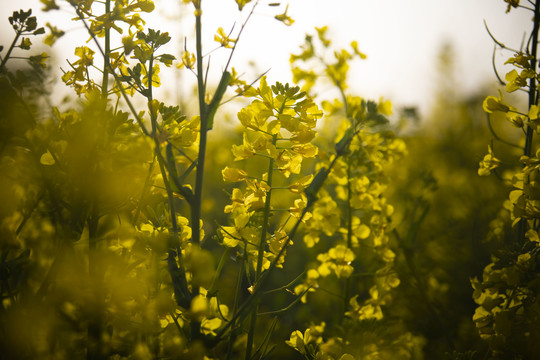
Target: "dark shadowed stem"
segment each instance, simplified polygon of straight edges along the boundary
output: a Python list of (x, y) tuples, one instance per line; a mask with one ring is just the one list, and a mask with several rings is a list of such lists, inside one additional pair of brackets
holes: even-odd
[[(205, 101), (205, 87), (203, 67), (202, 42), (202, 24), (201, 19), (202, 15), (201, 0), (195, 2), (196, 24), (196, 45), (197, 73), (198, 91), (200, 115), (199, 145), (193, 201), (191, 204), (191, 216), (192, 242), (195, 244), (200, 244), (201, 240), (200, 226), (201, 218), (202, 196), (205, 160), (206, 154), (207, 137), (208, 127), (208, 116), (207, 105)], [(200, 337), (200, 323), (196, 321), (192, 321), (190, 326), (192, 339), (196, 339)], [(199, 288), (195, 285), (192, 289), (192, 298), (199, 294)]]
[[(348, 160), (347, 171), (347, 231), (347, 247), (349, 250), (352, 246), (352, 215), (353, 209), (351, 203), (351, 164)], [(344, 305), (344, 310), (343, 315), (347, 312), (348, 308), (351, 289), (351, 277), (349, 276), (346, 280), (345, 284)]]
[[(103, 327), (103, 310), (104, 304), (103, 283), (103, 269), (97, 262), (98, 253), (97, 249), (99, 216), (98, 203), (98, 199), (96, 198), (92, 201), (91, 214), (87, 221), (89, 233), (89, 273), (91, 280), (95, 283), (94, 294), (94, 302), (95, 310), (93, 314), (93, 318), (89, 320), (88, 329), (88, 340), (87, 359), (91, 360), (104, 358), (102, 339)], [(105, 46), (103, 54), (103, 76), (101, 90), (102, 99), (107, 100), (109, 67), (110, 45), (110, 27), (105, 27)], [(111, 0), (105, 0), (105, 14), (110, 14)]]
[(141, 192), (141, 196), (138, 204), (133, 218), (132, 223), (133, 226), (137, 226), (139, 216), (140, 216), (141, 211), (142, 207), (145, 202), (145, 199), (148, 192), (150, 188), (152, 183), (151, 180), (152, 174), (156, 160), (156, 156), (154, 155), (153, 159), (149, 166), (147, 175)]
[(6, 64), (10, 57), (11, 53), (13, 50), (22, 32), (18, 30), (17, 29), (15, 37), (8, 50), (0, 65), (0, 72), (3, 71), (3, 70), (6, 65)]
[[(530, 61), (531, 67), (535, 72), (537, 68), (537, 52), (540, 18), (540, 5), (538, 1), (535, 2), (534, 22), (532, 36), (531, 50), (530, 55), (533, 57)], [(537, 79), (532, 77), (529, 81), (529, 89), (528, 93), (529, 97), (528, 101), (529, 109), (532, 105), (536, 105), (538, 95), (537, 94)], [(526, 130), (526, 136), (524, 150), (524, 156), (530, 156), (532, 151), (533, 133), (533, 128), (527, 125)], [(518, 225), (518, 246), (524, 243), (527, 229), (527, 220), (522, 218)]]
[[(102, 87), (101, 90), (103, 99), (107, 98), (108, 89), (109, 67), (108, 65), (110, 61), (110, 28), (106, 26), (105, 30), (104, 43), (105, 41), (104, 48), (104, 54), (103, 59), (104, 63), (103, 70)], [(106, 0), (105, 5), (105, 14), (109, 14), (111, 10), (110, 7), (110, 0)]]
[(94, 287), (92, 317), (93, 318), (89, 319), (87, 333), (88, 333), (87, 356), (87, 360), (91, 360), (104, 359), (102, 340), (103, 322), (102, 305), (103, 307), (102, 278), (103, 269), (97, 264), (98, 256), (97, 244), (98, 238), (98, 229), (99, 215), (97, 202), (95, 198), (91, 206), (91, 214), (87, 220), (89, 243), (89, 273), (91, 281), (96, 285)]
[[(267, 173), (267, 184), (270, 188), (266, 195), (264, 213), (258, 252), (257, 264), (255, 278), (256, 283), (261, 276), (264, 257), (264, 253), (271, 208), (271, 200), (273, 177), (274, 159), (270, 157)], [(250, 360), (253, 345), (258, 309), (258, 304), (252, 310), (250, 326), (248, 334), (245, 359)], [(277, 135), (273, 135), (272, 140), (272, 145), (276, 146), (277, 139)], [(284, 100), (282, 104), (286, 104)], [(280, 112), (282, 112), (282, 108)]]
[[(247, 243), (244, 247), (244, 252), (238, 273), (236, 285), (236, 291), (234, 299), (233, 308), (233, 314), (237, 313), (239, 303), (242, 296), (243, 291), (242, 286), (242, 281), (245, 275), (246, 264), (247, 260)], [(236, 339), (236, 319), (232, 319), (230, 323), (232, 328), (229, 339), (227, 354), (227, 360), (232, 359), (233, 347), (234, 343)]]

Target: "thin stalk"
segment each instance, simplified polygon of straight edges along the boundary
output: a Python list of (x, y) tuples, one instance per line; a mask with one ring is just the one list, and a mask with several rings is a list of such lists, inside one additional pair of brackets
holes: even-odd
[(295, 298), (290, 304), (283, 308), (278, 310), (259, 313), (256, 315), (268, 315), (277, 314), (288, 311), (291, 308), (300, 301), (301, 301), (302, 297), (306, 294), (311, 290), (312, 286), (310, 286), (306, 289)]
[[(271, 208), (271, 202), (274, 162), (274, 158), (269, 158), (267, 184), (270, 188), (266, 195), (264, 213), (258, 252), (257, 264), (255, 278), (255, 282), (259, 281), (262, 271), (262, 265), (264, 258), (264, 248), (265, 250), (267, 231)], [(258, 310), (258, 305), (256, 305), (253, 310), (251, 316), (251, 321), (247, 341), (246, 354), (245, 359), (249, 360), (251, 357)], [(273, 135), (272, 140), (272, 145), (276, 146), (277, 139), (277, 135)], [(284, 100), (283, 104), (285, 104)]]
[(10, 57), (11, 53), (15, 47), (18, 40), (22, 33), (22, 31), (18, 30), (17, 29), (15, 37), (8, 50), (0, 65), (0, 71), (2, 71), (6, 65), (6, 64)]
[(194, 201), (192, 205), (191, 215), (192, 235), (192, 241), (196, 244), (200, 244), (200, 224), (201, 214), (202, 192), (204, 173), (204, 168), (206, 152), (208, 125), (208, 120), (207, 105), (205, 101), (205, 86), (203, 68), (202, 41), (202, 25), (201, 18), (202, 16), (201, 1), (195, 2), (196, 24), (196, 47), (197, 69), (198, 92), (200, 115), (200, 130), (199, 147), (194, 194)]
[(234, 44), (224, 70), (225, 71), (227, 70), (229, 66), (232, 59), (232, 57), (236, 49), (236, 47), (238, 43), (244, 29), (252, 15), (253, 15), (254, 11), (258, 5), (259, 1), (257, 0), (253, 6), (252, 6), (251, 10), (246, 19), (242, 24), (240, 29), (238, 35), (236, 42), (234, 42)]
[[(351, 163), (349, 160), (347, 168), (347, 248), (351, 249), (352, 245), (352, 213), (353, 211), (351, 203)], [(343, 314), (347, 313), (349, 303), (351, 283), (351, 277), (347, 277), (345, 284), (344, 305), (344, 310)]]
[[(161, 152), (160, 143), (156, 135), (157, 127), (157, 120), (156, 115), (152, 108), (153, 92), (153, 64), (154, 56), (152, 55), (149, 61), (149, 66), (147, 73), (149, 78), (148, 83), (148, 96), (147, 96), (150, 115), (152, 132), (151, 132), (155, 145), (155, 153), (158, 158), (161, 173), (167, 194), (172, 229), (174, 237), (177, 242), (178, 257), (181, 258), (180, 244), (178, 244), (178, 228), (176, 216), (176, 212), (174, 202), (174, 196), (168, 178), (167, 168), (161, 156)], [(169, 175), (172, 176), (169, 170)]]
[(501, 138), (495, 131), (492, 126), (489, 113), (486, 113), (486, 115), (488, 127), (491, 133), (495, 139), (504, 144), (509, 146), (521, 149), (522, 148), (518, 145), (512, 143)]
[[(105, 31), (105, 36), (104, 40), (105, 44), (103, 61), (104, 61), (103, 71), (102, 86), (101, 90), (103, 98), (107, 98), (108, 88), (109, 66), (106, 65), (110, 62), (110, 28), (106, 26)], [(105, 0), (105, 13), (110, 15), (111, 8), (110, 10), (111, 0)]]
[[(532, 38), (532, 48), (531, 52), (532, 58), (530, 61), (530, 65), (533, 70), (536, 69), (538, 41), (540, 20), (540, 4), (537, 2), (535, 6), (535, 11), (533, 31)], [(537, 90), (536, 78), (531, 78), (529, 81), (529, 93), (528, 91), (529, 99), (529, 108), (536, 104)], [(532, 147), (533, 133), (533, 129), (529, 126), (527, 126), (526, 143), (525, 142), (524, 155), (526, 156), (530, 156)]]
[[(255, 280), (257, 281), (261, 275), (262, 269), (262, 265), (264, 257), (264, 250), (266, 242), (266, 235), (268, 227), (268, 222), (270, 217), (271, 205), (272, 186), (273, 180), (274, 159), (270, 157), (268, 167), (268, 178), (266, 182), (270, 189), (266, 195), (264, 213), (259, 246), (258, 250), (258, 254)], [(276, 146), (277, 135), (273, 135), (272, 141), (272, 145)]]
[[(199, 149), (198, 153), (196, 175), (193, 200), (191, 203), (191, 216), (192, 242), (195, 244), (200, 244), (201, 240), (200, 226), (202, 201), (202, 191), (204, 175), (204, 169), (206, 152), (208, 125), (208, 116), (207, 105), (205, 101), (205, 86), (203, 68), (202, 41), (202, 23), (201, 19), (202, 15), (201, 0), (194, 2), (196, 19), (196, 47), (197, 69), (197, 76), (198, 92), (200, 115)], [(200, 337), (200, 323), (196, 321), (191, 321), (191, 331), (192, 339)], [(192, 287), (192, 297), (199, 295), (199, 287)]]
[[(538, 1), (535, 2), (534, 21), (532, 36), (532, 45), (530, 55), (532, 55), (530, 62), (531, 69), (536, 70), (538, 41), (540, 28), (540, 5)], [(536, 78), (531, 78), (529, 81), (528, 101), (529, 109), (532, 105), (536, 105), (537, 95), (537, 87)], [(526, 130), (526, 134), (524, 150), (524, 155), (530, 157), (532, 151), (533, 133), (533, 128), (527, 125)], [(518, 225), (518, 245), (523, 244), (525, 240), (525, 234), (527, 230), (527, 221), (522, 218)]]
[[(98, 199), (96, 198), (92, 203), (91, 214), (87, 221), (89, 232), (89, 273), (90, 277), (96, 283), (95, 295), (96, 313), (94, 318), (88, 323), (88, 342), (87, 359), (91, 360), (103, 358), (103, 347), (102, 343), (103, 321), (102, 306), (103, 302), (102, 285), (102, 269), (96, 264), (97, 256), (97, 243), (98, 237), (97, 233), (99, 221)], [(110, 50), (110, 28), (105, 27), (105, 47), (103, 55), (104, 60), (103, 69), (103, 78), (101, 92), (103, 100), (107, 100), (108, 84), (108, 73)], [(105, 5), (105, 14), (109, 15), (111, 10), (110, 7), (110, 0), (106, 0)]]
[[(151, 134), (154, 140), (155, 146), (155, 154), (158, 159), (160, 170), (164, 183), (167, 195), (171, 222), (171, 226), (177, 249), (177, 255), (180, 261), (182, 255), (179, 242), (178, 241), (178, 227), (176, 215), (176, 211), (174, 201), (174, 195), (167, 177), (172, 175), (169, 168), (167, 170), (166, 164), (161, 154), (161, 150), (160, 143), (156, 135), (157, 127), (157, 120), (156, 115), (152, 107), (153, 93), (153, 64), (154, 56), (152, 55), (149, 61), (149, 68), (147, 69), (148, 79), (148, 95), (147, 97), (151, 122), (151, 127), (152, 131)], [(184, 272), (181, 273), (185, 276)], [(169, 173), (166, 171), (169, 170)]]
[(154, 156), (151, 164), (150, 164), (143, 188), (142, 190), (140, 199), (134, 216), (132, 221), (132, 225), (136, 227), (138, 220), (146, 194), (150, 188), (151, 184), (151, 178), (153, 170), (156, 160), (156, 156)]
[[(247, 261), (247, 243), (244, 248), (244, 255), (242, 258), (242, 263), (238, 272), (237, 280), (236, 285), (236, 291), (233, 304), (233, 314), (237, 313), (239, 302), (242, 295), (242, 280), (245, 274), (245, 266), (244, 262)], [(235, 317), (228, 323), (232, 325), (232, 329), (229, 340), (227, 352), (227, 360), (230, 360), (232, 355), (233, 345), (236, 338), (236, 334), (234, 330), (236, 321)]]
[[(156, 145), (155, 150), (166, 190), (171, 221), (171, 226), (174, 239), (176, 243), (176, 255), (181, 266), (182, 271), (178, 272), (175, 276), (181, 276), (180, 283), (183, 284), (187, 284), (187, 280), (185, 272), (182, 266), (182, 254), (179, 241), (178, 232), (178, 225), (177, 223), (173, 192), (169, 183), (164, 158), (161, 156), (159, 142), (156, 136), (153, 137)], [(200, 322), (194, 320), (191, 323), (191, 338), (200, 336)], [(191, 298), (198, 294), (198, 288), (194, 287)], [(173, 273), (170, 269), (171, 278), (173, 282), (179, 280), (173, 278)], [(169, 257), (174, 256), (174, 251), (170, 250), (169, 253)], [(177, 303), (179, 300), (177, 297)]]
[(102, 296), (101, 282), (102, 278), (101, 273), (101, 268), (96, 264), (97, 260), (97, 250), (99, 213), (96, 201), (94, 200), (91, 210), (91, 214), (87, 220), (89, 239), (89, 275), (96, 285), (93, 296), (94, 296), (95, 306), (93, 318), (89, 321), (87, 331), (88, 340), (87, 349), (87, 360), (94, 360), (104, 358), (102, 352), (103, 348), (102, 343), (103, 318), (102, 317)]

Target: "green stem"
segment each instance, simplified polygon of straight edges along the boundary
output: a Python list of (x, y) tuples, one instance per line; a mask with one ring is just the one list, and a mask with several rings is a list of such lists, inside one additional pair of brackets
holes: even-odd
[(195, 4), (196, 11), (196, 46), (197, 68), (198, 93), (200, 113), (200, 133), (198, 158), (194, 194), (194, 201), (192, 205), (191, 217), (192, 233), (192, 241), (196, 244), (200, 244), (200, 224), (201, 214), (202, 192), (206, 151), (208, 124), (208, 118), (207, 105), (205, 101), (205, 88), (203, 68), (202, 41), (202, 28), (201, 19), (202, 13), (200, 1)]
[(141, 210), (145, 200), (146, 195), (150, 188), (151, 184), (151, 180), (152, 174), (156, 160), (156, 156), (154, 155), (152, 162), (149, 167), (148, 171), (143, 188), (142, 190), (140, 199), (133, 218), (132, 223), (133, 226), (137, 226), (138, 219), (140, 215)]
[[(530, 62), (531, 69), (536, 70), (538, 41), (540, 28), (540, 5), (538, 1), (535, 2), (533, 33), (532, 31), (532, 46), (530, 54), (532, 58)], [(537, 99), (537, 82), (536, 78), (531, 78), (529, 81), (529, 89), (528, 93), (529, 97), (528, 101), (529, 109), (532, 105), (536, 105)], [(526, 130), (526, 136), (524, 150), (524, 155), (530, 157), (532, 152), (533, 132), (533, 128), (527, 125)], [(522, 218), (518, 225), (518, 245), (525, 243), (525, 234), (527, 230), (527, 221)]]
[[(157, 118), (152, 106), (153, 94), (153, 83), (152, 79), (153, 73), (153, 63), (154, 57), (152, 53), (149, 62), (149, 68), (147, 69), (148, 79), (148, 94), (147, 98), (151, 121), (152, 132), (151, 132), (155, 145), (155, 153), (157, 157), (165, 187), (167, 194), (172, 229), (175, 240), (177, 242), (178, 254), (179, 258), (181, 255), (180, 248), (180, 244), (178, 244), (178, 229), (173, 191), (168, 180), (168, 175), (166, 166), (161, 155), (160, 143), (156, 135), (157, 127)], [(173, 175), (169, 173), (169, 177)]]
[(102, 279), (102, 270), (97, 263), (97, 252), (98, 230), (99, 214), (95, 198), (91, 206), (91, 214), (87, 220), (89, 239), (89, 274), (91, 279), (95, 284), (94, 295), (93, 293), (95, 307), (93, 313), (94, 315), (88, 324), (87, 332), (88, 336), (87, 360), (103, 359), (102, 332), (103, 325), (102, 310), (102, 302), (103, 302), (101, 285)]
[[(165, 187), (167, 195), (168, 200), (169, 210), (171, 221), (171, 228), (173, 232), (174, 237), (177, 243), (177, 247), (179, 247), (178, 240), (178, 228), (176, 216), (176, 212), (174, 202), (174, 198), (172, 189), (168, 180), (168, 177), (164, 162), (162, 157), (158, 156), (158, 161), (160, 168), (161, 173)], [(156, 155), (160, 150), (159, 143), (157, 139), (155, 141), (156, 145), (155, 149)], [(181, 252), (179, 252), (179, 257), (181, 256)]]
[[(147, 98), (151, 121), (151, 129), (152, 129), (151, 133), (154, 138), (156, 138), (157, 124), (157, 114), (155, 114), (152, 106), (153, 94), (153, 83), (152, 79), (153, 75), (153, 62), (154, 58), (153, 53), (149, 61), (149, 65), (147, 70), (148, 80), (148, 94)], [(159, 142), (156, 142), (157, 146), (159, 147)]]
[[(99, 213), (98, 209), (97, 198), (92, 203), (91, 214), (87, 221), (89, 232), (89, 270), (90, 278), (94, 281), (96, 285), (94, 297), (95, 297), (95, 317), (89, 322), (88, 329), (88, 344), (87, 359), (100, 359), (104, 358), (102, 341), (103, 323), (103, 316), (102, 312), (103, 300), (102, 291), (103, 270), (96, 264), (97, 260), (97, 249)], [(105, 28), (105, 47), (103, 56), (104, 60), (103, 71), (103, 78), (101, 92), (103, 100), (106, 100), (108, 92), (108, 75), (110, 44), (110, 28)], [(109, 15), (111, 10), (110, 7), (110, 0), (106, 0), (105, 5), (105, 14)]]
[[(271, 208), (271, 199), (273, 178), (274, 158), (269, 159), (267, 178), (267, 184), (270, 188), (266, 195), (264, 213), (260, 239), (259, 243), (255, 281), (256, 283), (259, 279), (262, 272), (262, 266), (264, 258), (264, 252), (266, 243), (266, 239)], [(250, 360), (253, 345), (258, 309), (258, 304), (252, 310), (250, 327), (249, 329), (247, 341), (246, 354), (245, 359)], [(277, 135), (273, 135), (272, 140), (272, 145), (276, 146), (277, 139)]]
[[(351, 164), (349, 160), (347, 168), (347, 248), (351, 249), (352, 245), (352, 211), (353, 213), (351, 202)], [(351, 277), (347, 277), (345, 284), (344, 305), (344, 309), (343, 316), (347, 312), (349, 304), (350, 293), (351, 283)]]
[[(236, 287), (236, 291), (233, 304), (233, 314), (236, 314), (237, 312), (240, 299), (242, 296), (242, 280), (245, 274), (245, 263), (247, 260), (247, 244), (245, 244), (244, 250), (244, 254), (242, 258), (242, 263), (239, 270), (237, 278)], [(233, 346), (236, 339), (236, 334), (235, 330), (236, 318), (233, 318), (230, 322), (232, 329), (230, 334), (227, 352), (227, 360), (230, 360), (232, 355), (233, 350)]]
[[(105, 44), (103, 62), (104, 60), (103, 73), (101, 93), (104, 100), (107, 96), (108, 92), (108, 87), (109, 67), (108, 65), (110, 61), (110, 28), (106, 26), (105, 31), (105, 38), (104, 40)], [(110, 0), (106, 0), (105, 5), (105, 14), (109, 15), (111, 10), (110, 7)]]
[[(176, 282), (175, 276), (181, 277), (180, 282), (183, 284), (187, 284), (186, 274), (182, 266), (182, 254), (178, 234), (178, 227), (174, 199), (174, 195), (169, 180), (168, 181), (169, 176), (174, 176), (170, 168), (167, 168), (167, 165), (161, 153), (161, 149), (159, 140), (157, 136), (157, 114), (154, 112), (152, 104), (153, 98), (153, 64), (154, 56), (152, 55), (149, 61), (149, 68), (147, 69), (148, 79), (148, 93), (147, 97), (151, 121), (151, 134), (155, 144), (155, 154), (157, 158), (167, 195), (172, 231), (176, 247), (176, 254), (181, 265), (181, 270), (176, 274), (171, 273), (171, 278)], [(191, 321), (191, 336), (197, 338), (200, 334), (200, 323), (197, 321)], [(191, 299), (199, 293), (198, 288), (193, 287)]]
[(0, 65), (0, 72), (3, 70), (6, 65), (6, 64), (10, 57), (11, 53), (13, 50), (19, 38), (22, 33), (19, 29), (18, 31), (17, 29), (15, 37), (8, 50), (5, 57)]
[[(535, 11), (533, 31), (532, 38), (532, 47), (531, 52), (532, 58), (530, 61), (530, 65), (533, 70), (536, 70), (537, 54), (538, 38), (539, 34), (540, 16), (540, 4), (536, 1), (535, 7)], [(536, 104), (537, 92), (536, 85), (536, 78), (531, 78), (529, 81), (529, 107)], [(533, 129), (529, 126), (527, 126), (526, 144), (524, 150), (524, 155), (530, 156), (532, 149)]]

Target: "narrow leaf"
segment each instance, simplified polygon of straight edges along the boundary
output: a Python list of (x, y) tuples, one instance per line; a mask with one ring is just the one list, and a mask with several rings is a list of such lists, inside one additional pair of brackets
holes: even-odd
[(226, 91), (228, 85), (231, 78), (231, 74), (227, 71), (225, 71), (222, 76), (219, 83), (215, 93), (208, 107), (208, 130), (211, 130), (213, 127), (213, 122), (214, 116)]

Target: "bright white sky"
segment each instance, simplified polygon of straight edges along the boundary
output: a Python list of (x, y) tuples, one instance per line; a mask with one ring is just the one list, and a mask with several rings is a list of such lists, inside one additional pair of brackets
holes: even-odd
[[(306, 32), (314, 33), (314, 26), (330, 25), (329, 36), (337, 46), (346, 46), (353, 40), (357, 40), (361, 51), (368, 55), (368, 59), (354, 64), (351, 74), (351, 88), (357, 95), (376, 99), (383, 95), (398, 105), (418, 105), (424, 113), (429, 107), (430, 94), (435, 88), (437, 54), (445, 40), (454, 45), (460, 88), (467, 92), (478, 86), (494, 79), (491, 64), (493, 45), (484, 27), (484, 18), (493, 33), (502, 43), (518, 49), (526, 31), (530, 31), (532, 13), (521, 9), (505, 15), (506, 3), (502, 0), (291, 0), (288, 13), (296, 21), (290, 28), (274, 20), (273, 15), (283, 12), (286, 1), (279, 8), (262, 5), (273, 1), (262, 1), (260, 6), (248, 24), (233, 60), (233, 67), (245, 68), (248, 61), (253, 60), (259, 72), (270, 69), (269, 81), (291, 81), (288, 59), (291, 52), (297, 52)], [(167, 31), (183, 46), (183, 36), (189, 36), (192, 30), (192, 11), (181, 13), (177, 0), (156, 0), (156, 15), (147, 22), (150, 27)], [(219, 26), (223, 26), (227, 32), (235, 21), (237, 26), (243, 19), (238, 15), (234, 0), (203, 0), (203, 23), (208, 51), (214, 48), (213, 35)], [(43, 26), (47, 21), (73, 30), (55, 46), (58, 58), (57, 63), (67, 69), (64, 59), (73, 59), (73, 47), (81, 45), (81, 39), (86, 40), (86, 35), (80, 32), (80, 25), (64, 21), (74, 16), (66, 11), (41, 14), (34, 11), (38, 16), (38, 23)], [(9, 46), (11, 32), (7, 18), (13, 10), (42, 7), (38, 0), (0, 0), (0, 41), (5, 47)], [(222, 69), (224, 57), (215, 51), (211, 64), (215, 71)], [(504, 54), (497, 54), (498, 62), (504, 62)]]

